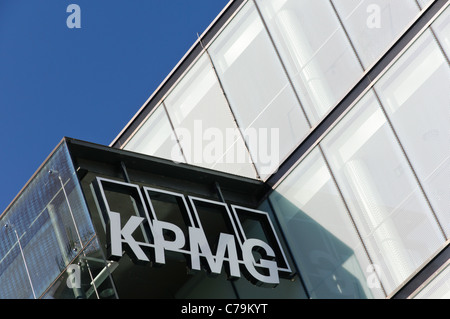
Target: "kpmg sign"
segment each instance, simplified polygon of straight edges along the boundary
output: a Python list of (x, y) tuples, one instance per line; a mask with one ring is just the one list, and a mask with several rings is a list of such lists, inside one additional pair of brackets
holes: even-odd
[[(125, 251), (135, 262), (156, 265), (165, 265), (168, 254), (182, 254), (191, 270), (204, 270), (213, 275), (218, 275), (225, 269), (230, 279), (240, 278), (242, 273), (249, 281), (259, 286), (275, 287), (279, 282), (280, 274), (290, 274), (291, 270), (270, 219), (266, 212), (224, 203), (219, 201), (190, 196), (174, 192), (97, 177), (93, 184), (107, 236), (109, 259), (119, 260)], [(132, 198), (132, 212), (114, 211), (114, 203), (121, 194)], [(177, 217), (178, 224), (166, 220), (169, 214)], [(252, 232), (257, 238), (250, 237)], [(116, 205), (118, 211), (122, 206)], [(247, 230), (243, 226), (247, 223)], [(221, 225), (220, 232), (217, 225)]]

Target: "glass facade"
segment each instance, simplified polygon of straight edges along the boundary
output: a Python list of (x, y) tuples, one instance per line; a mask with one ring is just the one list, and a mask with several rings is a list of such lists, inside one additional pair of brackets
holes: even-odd
[[(65, 144), (61, 144), (58, 148), (33, 178), (15, 201), (1, 216), (0, 243), (0, 298), (4, 299), (29, 298), (58, 298), (99, 297), (99, 287), (110, 289), (110, 282), (106, 281), (99, 282), (95, 285), (89, 285), (106, 263), (98, 254), (100, 249), (96, 245), (95, 233), (71, 159)], [(76, 265), (88, 284), (73, 285), (71, 290), (66, 283), (70, 276), (72, 270), (71, 265)], [(100, 261), (90, 262), (89, 257), (95, 257)]]
[(282, 1), (258, 0), (257, 3), (265, 20), (291, 79), (300, 98), (301, 103), (307, 114), (311, 125), (315, 124), (347, 93), (360, 77), (363, 71), (353, 50), (342, 26), (330, 2), (326, 1), (300, 1), (294, 0)]
[[(380, 59), (420, 15), (421, 6), (414, 0), (339, 1), (256, 0), (244, 2), (230, 21), (204, 49), (197, 61), (187, 69), (181, 79), (163, 99), (175, 134), (165, 148), (176, 149), (177, 132), (181, 151), (188, 157), (185, 162), (230, 173), (266, 180), (325, 116), (351, 91), (367, 70)], [(170, 156), (162, 150), (143, 149), (142, 145), (152, 140), (146, 124), (139, 129), (128, 140), (123, 148), (166, 158), (180, 158), (178, 151)], [(160, 110), (146, 121), (159, 123)], [(202, 146), (193, 142), (201, 140)]]
[[(383, 298), (392, 294), (444, 244), (450, 232), (450, 205), (448, 193), (450, 140), (448, 135), (450, 104), (450, 71), (448, 59), (450, 44), (449, 9), (446, 9), (382, 74), (354, 104), (348, 112), (318, 143), (276, 188), (270, 200), (311, 298)], [(240, 10), (206, 48), (221, 84), (226, 98), (222, 102), (230, 107), (238, 127), (243, 131), (249, 128), (279, 128), (279, 164), (287, 157), (303, 139), (353, 88), (434, 1), (340, 0), (324, 1), (257, 0), (245, 1)], [(263, 172), (258, 159), (258, 145), (250, 140), (246, 140), (259, 177), (264, 181), (273, 171)]]
[[(255, 7), (249, 1), (227, 27), (212, 44), (209, 50), (223, 84), (231, 106), (247, 141), (257, 169), (259, 173), (263, 178), (277, 168), (281, 159), (287, 156), (296, 144), (298, 140), (305, 136), (308, 131), (308, 125), (287, 78)], [(277, 137), (273, 142), (280, 146), (276, 151), (277, 155), (272, 164), (267, 167), (262, 159), (260, 143), (251, 139), (253, 132), (262, 136), (263, 131), (267, 131), (267, 141)], [(278, 140), (284, 140), (283, 145), (279, 145)]]
[[(188, 163), (216, 169), (254, 178), (256, 173), (250, 161), (246, 147), (234, 121), (225, 97), (222, 93), (219, 82), (208, 58), (207, 54), (203, 54), (186, 75), (168, 95), (164, 102), (185, 155)], [(212, 148), (208, 147), (211, 142)]]
[(375, 90), (379, 92), (379, 96), (404, 148), (413, 168), (441, 222), (447, 236), (450, 234), (450, 197), (445, 195), (447, 182), (450, 178), (450, 141), (448, 130), (450, 126), (448, 89), (449, 89), (450, 70), (445, 56), (430, 30), (427, 30), (375, 86)]
[(344, 26), (348, 33), (350, 41), (352, 42), (365, 70), (380, 59), (380, 58), (394, 42), (407, 28), (418, 14), (420, 10), (415, 0), (400, 0), (396, 1), (384, 0), (371, 1), (347, 0), (332, 0), (334, 5)]
[[(201, 274), (181, 278), (174, 298), (389, 298), (399, 290), (447, 244), (450, 236), (450, 199), (448, 195), (450, 175), (450, 7), (441, 0), (339, 0), (319, 1), (297, 0), (250, 0), (235, 2), (234, 11), (201, 48), (197, 55), (157, 101), (154, 107), (127, 137), (122, 149), (209, 169), (265, 182), (275, 179), (259, 207), (275, 219), (295, 275), (271, 292), (254, 286), (246, 281), (229, 282), (221, 275), (217, 281)], [(111, 278), (102, 275), (105, 268), (118, 266), (103, 258), (101, 241), (97, 237), (66, 146), (63, 142), (1, 218), (0, 243), (0, 298), (65, 298), (81, 296), (89, 298), (112, 298), (118, 294)], [(448, 264), (410, 297), (415, 298), (448, 297)], [(69, 267), (78, 264), (84, 276), (81, 290), (68, 289)], [(135, 281), (160, 280), (156, 272), (149, 277), (140, 267)], [(244, 225), (249, 233), (259, 234), (248, 219)], [(127, 197), (127, 205), (134, 208), (135, 202)], [(277, 176), (278, 169), (287, 165), (287, 169)], [(116, 286), (128, 285), (119, 279)], [(180, 264), (174, 263), (169, 267), (180, 268)]]
[[(306, 256), (321, 252), (331, 265), (328, 275), (317, 276), (323, 281), (329, 280), (329, 288), (317, 297), (332, 298), (336, 295), (339, 280), (354, 288), (354, 280), (367, 289), (373, 287), (367, 297), (388, 296), (401, 285), (444, 245), (448, 238), (449, 210), (448, 196), (442, 194), (449, 188), (442, 182), (449, 179), (448, 163), (450, 146), (448, 133), (450, 105), (450, 71), (448, 61), (444, 55), (448, 54), (432, 34), (432, 30), (439, 28), (449, 14), (449, 8), (411, 46), (333, 128), (277, 188), (271, 198), (294, 252), (301, 270), (315, 259)], [(332, 270), (339, 270), (347, 257), (353, 256), (356, 266), (356, 274), (366, 272), (364, 276), (347, 276), (333, 274)], [(312, 279), (320, 267), (318, 262), (301, 272), (307, 277), (312, 276), (307, 287), (313, 296), (322, 282), (315, 283)], [(308, 240), (317, 237), (329, 238), (325, 249), (314, 247)], [(336, 242), (345, 247), (348, 252), (344, 253), (335, 248)], [(310, 234), (312, 224), (321, 229)], [(370, 271), (377, 275), (367, 281)], [(339, 291), (344, 298), (346, 290)]]
[(312, 298), (371, 298), (376, 291), (372, 292), (366, 285), (364, 273), (370, 263), (367, 255), (356, 231), (352, 220), (340, 195), (320, 150), (316, 148), (283, 182), (269, 198), (279, 218), (281, 226), (292, 248), (293, 256), (296, 260), (300, 271), (305, 281), (307, 290)]
[(132, 140), (126, 145), (125, 149), (164, 158), (169, 158), (176, 162), (185, 162), (185, 160), (177, 142), (177, 138), (171, 126), (163, 106), (159, 106), (144, 123)]
[(450, 299), (450, 293), (449, 295), (450, 287), (450, 266), (448, 262), (445, 266), (438, 270), (438, 272), (433, 276), (429, 282), (428, 282), (411, 296), (411, 298), (418, 299)]

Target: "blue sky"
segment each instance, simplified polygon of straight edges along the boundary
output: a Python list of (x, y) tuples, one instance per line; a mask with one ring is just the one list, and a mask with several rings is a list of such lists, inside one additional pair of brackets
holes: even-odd
[[(112, 141), (164, 79), (197, 39), (226, 5), (227, 0), (21, 0), (0, 0), (0, 130), (1, 138), (0, 161), (0, 215), (62, 138), (66, 136), (106, 145)], [(70, 14), (66, 10), (70, 4), (77, 4), (81, 10), (81, 28), (68, 29), (66, 21)]]

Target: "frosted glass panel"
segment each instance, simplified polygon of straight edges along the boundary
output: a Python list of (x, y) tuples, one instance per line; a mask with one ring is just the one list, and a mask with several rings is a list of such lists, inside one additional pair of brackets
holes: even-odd
[(376, 89), (411, 162), (440, 221), (447, 234), (450, 235), (450, 199), (449, 192), (450, 170), (450, 136), (449, 132), (450, 124), (450, 68), (446, 60), (431, 33), (427, 30), (376, 85)]
[(287, 156), (306, 134), (309, 128), (297, 99), (261, 21), (253, 3), (249, 1), (212, 44), (209, 50), (218, 73), (239, 125), (249, 146), (250, 152), (260, 175), (264, 178), (277, 169), (279, 162)]
[(370, 263), (348, 213), (319, 150), (315, 149), (312, 153), (308, 155), (280, 185), (270, 197), (272, 203), (287, 239), (291, 245), (293, 254), (296, 259), (310, 295), (316, 298), (384, 298), (385, 296), (375, 275), (370, 287), (366, 278)]
[(438, 18), (433, 24), (432, 27), (439, 42), (443, 48), (447, 56), (449, 56), (450, 54), (450, 7), (447, 7), (447, 8)]
[(346, 94), (362, 75), (362, 69), (329, 1), (291, 0), (256, 0), (289, 73), (310, 121), (313, 125), (320, 119)]
[(169, 121), (162, 104), (151, 114), (151, 115), (138, 130), (137, 132), (124, 147), (124, 149), (144, 154), (163, 158), (170, 159), (176, 162), (184, 162), (182, 155)]
[(362, 62), (365, 68), (369, 67), (381, 57), (393, 43), (403, 32), (419, 13), (419, 9), (414, 0), (333, 0), (334, 4)]
[(188, 163), (205, 167), (254, 178), (256, 174), (243, 140), (236, 126), (228, 105), (207, 55), (203, 55), (189, 71), (164, 101), (178, 137), (185, 156)]
[(436, 0), (418, 0), (419, 4), (420, 4), (421, 8), (424, 8)]
[(450, 263), (446, 262), (448, 263), (434, 275), (435, 277), (429, 283), (413, 296), (414, 299), (450, 299)]
[(402, 152), (373, 93), (370, 91), (346, 116), (323, 141), (322, 145), (336, 179), (373, 261), (381, 270), (381, 279), (388, 294), (404, 281), (442, 246), (445, 240)]

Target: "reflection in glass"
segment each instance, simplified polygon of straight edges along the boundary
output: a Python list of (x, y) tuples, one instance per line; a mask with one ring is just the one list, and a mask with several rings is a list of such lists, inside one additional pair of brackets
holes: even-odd
[(56, 279), (48, 289), (43, 297), (45, 299), (116, 299), (117, 295), (110, 276), (118, 266), (118, 263), (113, 261), (105, 261), (98, 241), (95, 237), (90, 244), (76, 257), (68, 267), (62, 270), (61, 276)]
[(419, 11), (418, 7), (414, 0), (332, 0), (335, 6), (358, 54), (365, 68), (370, 66), (379, 59), (415, 18)]
[[(262, 288), (254, 285), (249, 281), (243, 278), (240, 280), (234, 282), (239, 298), (244, 299), (259, 299), (304, 299), (308, 298), (301, 280), (298, 274), (293, 275), (286, 278), (284, 277), (282, 272), (280, 272), (280, 282), (275, 289)], [(267, 235), (264, 231), (260, 222), (255, 219), (247, 219), (243, 216), (241, 216), (240, 221), (246, 238), (257, 238), (269, 243), (270, 247), (277, 247), (268, 240)], [(281, 247), (284, 253), (290, 268), (294, 274), (295, 271), (294, 264), (282, 236), (278, 235)], [(273, 212), (270, 205), (267, 200), (262, 203), (258, 209), (269, 214), (271, 220), (274, 220)], [(281, 231), (277, 226), (277, 224), (273, 224), (276, 233), (281, 235)], [(286, 268), (282, 262), (277, 264), (279, 268)]]
[(430, 31), (426, 31), (402, 57), (386, 74), (376, 85), (381, 100), (387, 112), (423, 187), (439, 219), (447, 234), (450, 235), (450, 198), (448, 190), (448, 183), (450, 179), (450, 137), (449, 133), (450, 123), (450, 68), (445, 58), (433, 37)]
[(277, 188), (270, 198), (288, 241), (291, 245), (293, 253), (310, 294), (314, 298), (371, 298), (376, 297), (385, 298), (375, 274), (372, 287), (368, 287), (365, 273), (370, 263), (348, 213), (319, 150), (315, 148), (299, 165)]
[(170, 159), (176, 162), (184, 162), (181, 151), (178, 145), (177, 141), (166, 114), (163, 105), (159, 105), (156, 109), (138, 130), (136, 134), (128, 141), (123, 149), (163, 158)]
[[(265, 177), (278, 167), (279, 162), (284, 159), (307, 133), (309, 129), (308, 125), (276, 53), (252, 2), (248, 2), (212, 44), (209, 51), (239, 125), (247, 142), (249, 149), (260, 176)], [(258, 139), (261, 135), (268, 137)]]
[(444, 241), (443, 236), (400, 148), (372, 91), (370, 91), (345, 117), (321, 143), (337, 181), (374, 263), (380, 266), (382, 270), (381, 278), (388, 294), (406, 279), (434, 253), (440, 248)]
[[(185, 156), (188, 163), (216, 169), (249, 177), (256, 177), (256, 173), (250, 160), (245, 145), (232, 117), (231, 112), (210, 62), (205, 53), (187, 73), (181, 81), (167, 97), (164, 102), (175, 129)], [(211, 152), (206, 151), (211, 148)]]
[(301, 100), (312, 126), (327, 113), (350, 89), (359, 79), (363, 71), (329, 1), (291, 0), (256, 0), (263, 16)]

